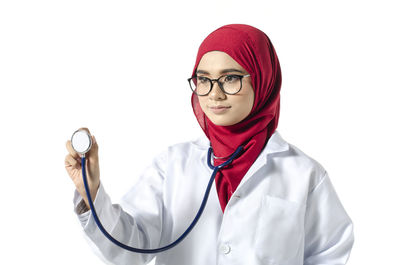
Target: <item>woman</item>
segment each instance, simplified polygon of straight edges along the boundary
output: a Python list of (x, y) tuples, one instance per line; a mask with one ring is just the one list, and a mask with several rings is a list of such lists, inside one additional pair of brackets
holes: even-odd
[[(112, 205), (110, 199), (100, 181), (96, 141), (87, 156), (88, 175), (95, 207), (104, 226), (114, 237), (128, 245), (140, 248), (155, 248), (167, 245), (181, 235), (192, 221), (201, 203), (212, 170), (207, 161), (207, 151), (212, 146), (214, 166), (223, 163), (239, 146), (243, 146), (243, 152), (232, 163), (218, 172), (203, 214), (195, 227), (188, 236), (174, 248), (156, 255), (156, 264), (322, 264), (346, 264), (353, 244), (353, 227), (350, 219), (343, 208), (323, 167), (296, 147), (286, 142), (276, 130), (278, 124), (281, 78), (280, 65), (274, 49), (269, 39), (262, 31), (248, 25), (234, 24), (224, 26), (214, 31), (204, 40), (199, 49), (190, 84), (193, 90), (192, 103), (194, 113), (205, 135), (196, 141), (178, 144), (170, 147), (154, 159), (153, 163), (144, 173), (138, 182), (124, 197), (120, 205)], [(77, 189), (74, 200), (75, 208), (87, 236), (98, 248), (105, 259), (116, 264), (147, 264), (155, 255), (137, 254), (126, 251), (110, 243), (97, 228), (90, 212), (82, 182), (80, 160), (67, 141), (67, 148), (69, 152), (65, 160), (66, 168)]]

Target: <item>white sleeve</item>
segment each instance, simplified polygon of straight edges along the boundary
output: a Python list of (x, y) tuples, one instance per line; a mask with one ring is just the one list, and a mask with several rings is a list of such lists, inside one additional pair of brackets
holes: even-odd
[(344, 209), (340, 201), (326, 172), (325, 175), (321, 180), (319, 184), (312, 190), (308, 197), (305, 221), (305, 242), (304, 265), (339, 265), (346, 264), (348, 259), (354, 242), (353, 225), (351, 220)]
[[(163, 189), (164, 171), (166, 160), (166, 153), (161, 153), (153, 162), (151, 166), (147, 168), (141, 176), (138, 182), (124, 197), (120, 205), (112, 203), (101, 182), (94, 203), (97, 214), (103, 225), (106, 231), (119, 241), (131, 247), (147, 249), (158, 247), (162, 236), (163, 198), (162, 193)], [(107, 261), (117, 265), (130, 264), (135, 264), (139, 265), (146, 264), (151, 261), (155, 255), (134, 253), (123, 249), (108, 240), (98, 228), (90, 211), (81, 214), (77, 214), (86, 235), (93, 244), (94, 252)], [(79, 193), (75, 192), (74, 205), (77, 212), (77, 207), (82, 198)]]

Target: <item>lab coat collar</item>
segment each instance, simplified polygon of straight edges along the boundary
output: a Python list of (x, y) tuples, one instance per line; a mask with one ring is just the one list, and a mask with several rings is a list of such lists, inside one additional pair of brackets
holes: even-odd
[[(267, 143), (267, 144), (260, 154), (256, 160), (251, 166), (242, 179), (232, 196), (239, 196), (247, 182), (254, 176), (257, 171), (267, 164), (268, 160), (268, 156), (289, 150), (289, 145), (281, 136), (277, 130), (271, 136)], [(227, 206), (229, 206), (229, 201)]]
[[(265, 165), (267, 164), (268, 156), (274, 154), (282, 152), (289, 150), (289, 145), (281, 136), (279, 132), (276, 130), (271, 136), (266, 145), (256, 160), (251, 166), (239, 184), (234, 194), (238, 192), (245, 184), (251, 177), (256, 172)], [(210, 143), (207, 137), (203, 136), (192, 142), (194, 144), (199, 148), (206, 150), (208, 150)], [(202, 161), (205, 161), (205, 167), (209, 168), (206, 163), (207, 156), (207, 152), (204, 152), (202, 159)], [(229, 206), (229, 201), (228, 204)]]
[(281, 137), (280, 133), (276, 130), (271, 136), (265, 148), (265, 151), (266, 155), (285, 151), (289, 149), (289, 144)]

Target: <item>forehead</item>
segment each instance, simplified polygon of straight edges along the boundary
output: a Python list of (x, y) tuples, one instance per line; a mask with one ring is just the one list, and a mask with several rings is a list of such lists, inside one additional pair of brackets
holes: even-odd
[(212, 73), (217, 73), (225, 69), (235, 69), (245, 72), (243, 73), (247, 73), (245, 69), (230, 56), (227, 53), (219, 51), (211, 51), (206, 53), (202, 56), (202, 57), (198, 65), (197, 70), (206, 71)]

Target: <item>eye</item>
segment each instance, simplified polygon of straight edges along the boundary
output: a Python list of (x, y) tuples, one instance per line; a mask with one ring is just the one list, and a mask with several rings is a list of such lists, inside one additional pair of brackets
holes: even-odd
[(198, 76), (197, 78), (197, 82), (200, 83), (204, 83), (208, 82), (208, 79), (206, 77)]
[(228, 75), (224, 78), (224, 82), (231, 83), (233, 83), (239, 81), (241, 76), (235, 75)]

